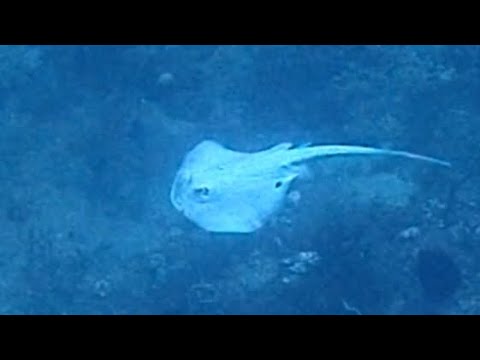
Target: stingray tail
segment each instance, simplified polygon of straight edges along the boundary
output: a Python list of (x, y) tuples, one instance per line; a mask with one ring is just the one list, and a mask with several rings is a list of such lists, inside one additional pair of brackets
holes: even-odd
[(304, 148), (297, 148), (288, 151), (293, 156), (289, 158), (293, 162), (305, 161), (306, 160), (318, 157), (327, 157), (345, 155), (380, 155), (395, 156), (425, 161), (448, 167), (452, 167), (450, 163), (445, 161), (430, 157), (404, 151), (399, 151), (368, 147), (344, 145), (319, 145), (321, 146), (316, 146)]

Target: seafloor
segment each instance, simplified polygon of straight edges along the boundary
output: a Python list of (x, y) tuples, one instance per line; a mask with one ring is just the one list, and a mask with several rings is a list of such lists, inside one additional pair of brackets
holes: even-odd
[[(480, 200), (479, 178), (480, 118), (480, 46), (0, 46), (0, 196), (0, 268), (0, 314), (480, 314)], [(405, 159), (339, 158), (311, 162), (311, 177), (294, 183), (284, 207), (257, 233), (240, 235), (206, 233), (175, 210), (169, 202), (170, 185), (185, 153), (199, 141), (209, 138), (242, 151), (255, 151), (287, 140), (296, 143), (348, 143), (403, 149), (452, 161), (451, 170)]]

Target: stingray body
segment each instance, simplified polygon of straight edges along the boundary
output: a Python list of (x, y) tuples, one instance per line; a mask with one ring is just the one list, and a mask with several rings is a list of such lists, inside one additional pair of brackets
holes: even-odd
[(185, 157), (175, 177), (170, 194), (171, 201), (175, 208), (200, 227), (211, 232), (236, 233), (249, 233), (261, 228), (272, 215), (282, 206), (291, 183), (306, 171), (304, 162), (313, 158), (346, 155), (382, 155), (397, 156), (426, 161), (444, 166), (451, 166), (448, 162), (404, 151), (387, 150), (369, 147), (345, 145), (327, 145), (294, 147), (292, 143), (282, 143), (262, 151), (249, 153), (231, 150), (214, 141), (205, 140), (193, 148)]

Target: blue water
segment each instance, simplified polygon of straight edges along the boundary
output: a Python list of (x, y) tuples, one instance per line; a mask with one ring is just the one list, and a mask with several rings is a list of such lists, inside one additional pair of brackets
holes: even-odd
[[(0, 46), (0, 192), (0, 270), (0, 314), (480, 314), (478, 267), (480, 249), (480, 191), (478, 187), (480, 138), (480, 46), (175, 46)], [(169, 200), (170, 186), (185, 154), (196, 144), (208, 138), (240, 151), (256, 151), (283, 142), (326, 144), (354, 144), (406, 150), (447, 160), (453, 164), (451, 170), (403, 159), (367, 158), (317, 160), (309, 163), (311, 176), (295, 182), (283, 207), (263, 228), (252, 234), (208, 234), (174, 209)]]

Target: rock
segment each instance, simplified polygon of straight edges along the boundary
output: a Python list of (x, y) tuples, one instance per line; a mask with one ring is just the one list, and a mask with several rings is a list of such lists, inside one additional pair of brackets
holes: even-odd
[(461, 285), (462, 277), (461, 271), (449, 255), (444, 251), (440, 249), (435, 249), (431, 250), (421, 250), (418, 255), (417, 260), (417, 274), (420, 281), (425, 299), (434, 302), (441, 302), (450, 298)]

